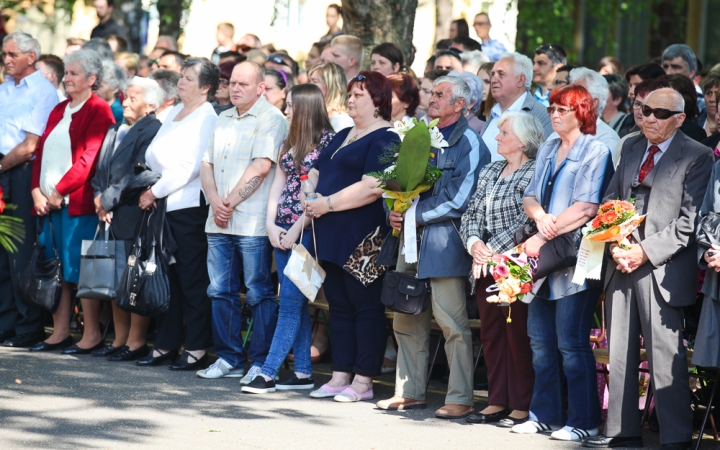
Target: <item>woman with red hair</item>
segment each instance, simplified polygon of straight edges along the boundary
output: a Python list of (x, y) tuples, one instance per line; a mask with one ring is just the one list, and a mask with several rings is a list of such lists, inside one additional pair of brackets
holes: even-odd
[[(550, 431), (552, 439), (577, 441), (597, 434), (601, 420), (596, 378), (595, 362), (588, 338), (593, 321), (593, 315), (600, 291), (599, 286), (586, 282), (580, 285), (573, 283), (574, 263), (569, 267), (560, 267), (535, 286), (537, 294), (528, 307), (527, 328), (531, 343), (535, 381), (530, 408), (529, 421), (513, 426), (512, 432), (526, 434)], [(568, 234), (575, 242), (579, 242), (581, 227), (594, 217), (609, 182), (614, 172), (610, 149), (595, 137), (597, 115), (592, 97), (584, 87), (574, 85), (551, 91), (548, 110), (553, 128), (560, 138), (547, 140), (538, 151), (535, 175), (525, 191), (524, 206), (527, 216), (536, 224), (538, 233), (524, 243), (525, 252), (531, 256), (537, 256), (542, 246), (549, 241)], [(567, 379), (567, 415), (563, 399), (564, 395), (563, 373)]]
[(406, 116), (414, 117), (418, 106), (420, 102), (418, 85), (414, 78), (406, 73), (392, 73), (387, 78), (392, 89), (392, 97), (391, 124), (403, 120)]

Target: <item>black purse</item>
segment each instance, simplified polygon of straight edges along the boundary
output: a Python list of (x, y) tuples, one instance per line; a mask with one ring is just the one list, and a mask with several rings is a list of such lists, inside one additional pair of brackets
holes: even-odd
[[(161, 315), (169, 309), (170, 294), (169, 279), (167, 273), (167, 266), (161, 252), (164, 228), (165, 210), (163, 205), (159, 218), (159, 237), (155, 231), (147, 233), (151, 228), (149, 224), (154, 212), (145, 212), (136, 237), (131, 253), (128, 257), (127, 264), (118, 287), (116, 303), (123, 311), (149, 317)], [(147, 256), (144, 260), (143, 249), (146, 246)], [(152, 239), (150, 245), (143, 245), (148, 239)], [(152, 227), (154, 231), (157, 227)]]
[(54, 254), (54, 258), (44, 259), (45, 246), (38, 241), (43, 227), (44, 217), (41, 216), (36, 239), (29, 263), (21, 275), (18, 288), (21, 294), (29, 303), (39, 306), (53, 314), (57, 311), (60, 301), (62, 290), (62, 265), (59, 258), (52, 221), (48, 218), (50, 225)]
[[(537, 261), (537, 266), (533, 268), (533, 279), (538, 280), (560, 270), (575, 266), (579, 247), (580, 231), (577, 230), (560, 235), (544, 244), (541, 248)], [(514, 241), (516, 245), (520, 245), (526, 241), (531, 237), (538, 233), (535, 223), (530, 223), (524, 225), (517, 230), (514, 235)]]
[(381, 297), (381, 301), (385, 307), (395, 312), (412, 315), (420, 314), (428, 310), (430, 302), (430, 284), (429, 279), (422, 279), (390, 270), (385, 275)]
[(706, 249), (711, 248), (713, 244), (716, 245), (720, 244), (720, 213), (712, 212), (704, 212), (700, 214), (700, 221), (696, 235), (696, 239), (699, 246)]

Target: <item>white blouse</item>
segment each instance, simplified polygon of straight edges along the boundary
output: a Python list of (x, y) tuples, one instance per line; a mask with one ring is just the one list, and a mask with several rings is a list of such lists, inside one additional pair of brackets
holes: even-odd
[(217, 116), (212, 106), (207, 102), (179, 122), (173, 121), (185, 105), (179, 104), (173, 107), (157, 134), (148, 148), (145, 156), (148, 167), (153, 171), (161, 175), (161, 179), (151, 189), (156, 198), (162, 198), (167, 197), (167, 211), (171, 211), (199, 206), (201, 189), (200, 170), (203, 155), (209, 139), (213, 132)]
[[(39, 186), (42, 193), (49, 198), (56, 190), (55, 186), (61, 181), (64, 176), (72, 167), (72, 152), (70, 136), (69, 132), (73, 114), (77, 112), (81, 109), (85, 102), (84, 102), (72, 109), (69, 102), (66, 107), (63, 117), (46, 139), (44, 144), (42, 158), (40, 180)], [(69, 204), (69, 194), (65, 199), (66, 204)]]
[(334, 115), (329, 118), (330, 123), (336, 133), (346, 128), (355, 126), (353, 119), (346, 113), (339, 113)]

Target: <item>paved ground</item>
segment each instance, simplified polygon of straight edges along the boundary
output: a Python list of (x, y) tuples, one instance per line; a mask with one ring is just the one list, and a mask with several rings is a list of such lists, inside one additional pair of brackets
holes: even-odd
[[(240, 393), (238, 379), (203, 380), (190, 373), (171, 372), (166, 367), (140, 368), (128, 363), (113, 363), (87, 356), (74, 357), (56, 354), (32, 354), (26, 351), (0, 348), (0, 449), (71, 448), (126, 449), (207, 449), (244, 448), (280, 449), (563, 449), (579, 448), (575, 444), (552, 441), (543, 435), (520, 436), (492, 426), (469, 425), (462, 421), (446, 421), (433, 418), (433, 411), (443, 405), (442, 384), (432, 384), (428, 410), (388, 413), (375, 409), (373, 402), (346, 404), (310, 399), (305, 392), (277, 393), (261, 396)], [(394, 375), (384, 375), (375, 385), (376, 400), (392, 396)], [(328, 365), (317, 365), (315, 377), (320, 384), (329, 378)], [(657, 448), (657, 434), (646, 431), (646, 448)], [(702, 449), (720, 448), (714, 441), (705, 440)], [(478, 391), (477, 406), (485, 404), (484, 392)]]

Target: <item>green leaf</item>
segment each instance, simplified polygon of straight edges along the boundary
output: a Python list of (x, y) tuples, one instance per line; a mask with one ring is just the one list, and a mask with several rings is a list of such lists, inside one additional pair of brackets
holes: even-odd
[(426, 171), (431, 148), (430, 145), (431, 140), (428, 128), (424, 121), (419, 121), (417, 125), (410, 130), (406, 135), (400, 147), (396, 169), (397, 181), (405, 192), (413, 190), (422, 181)]

